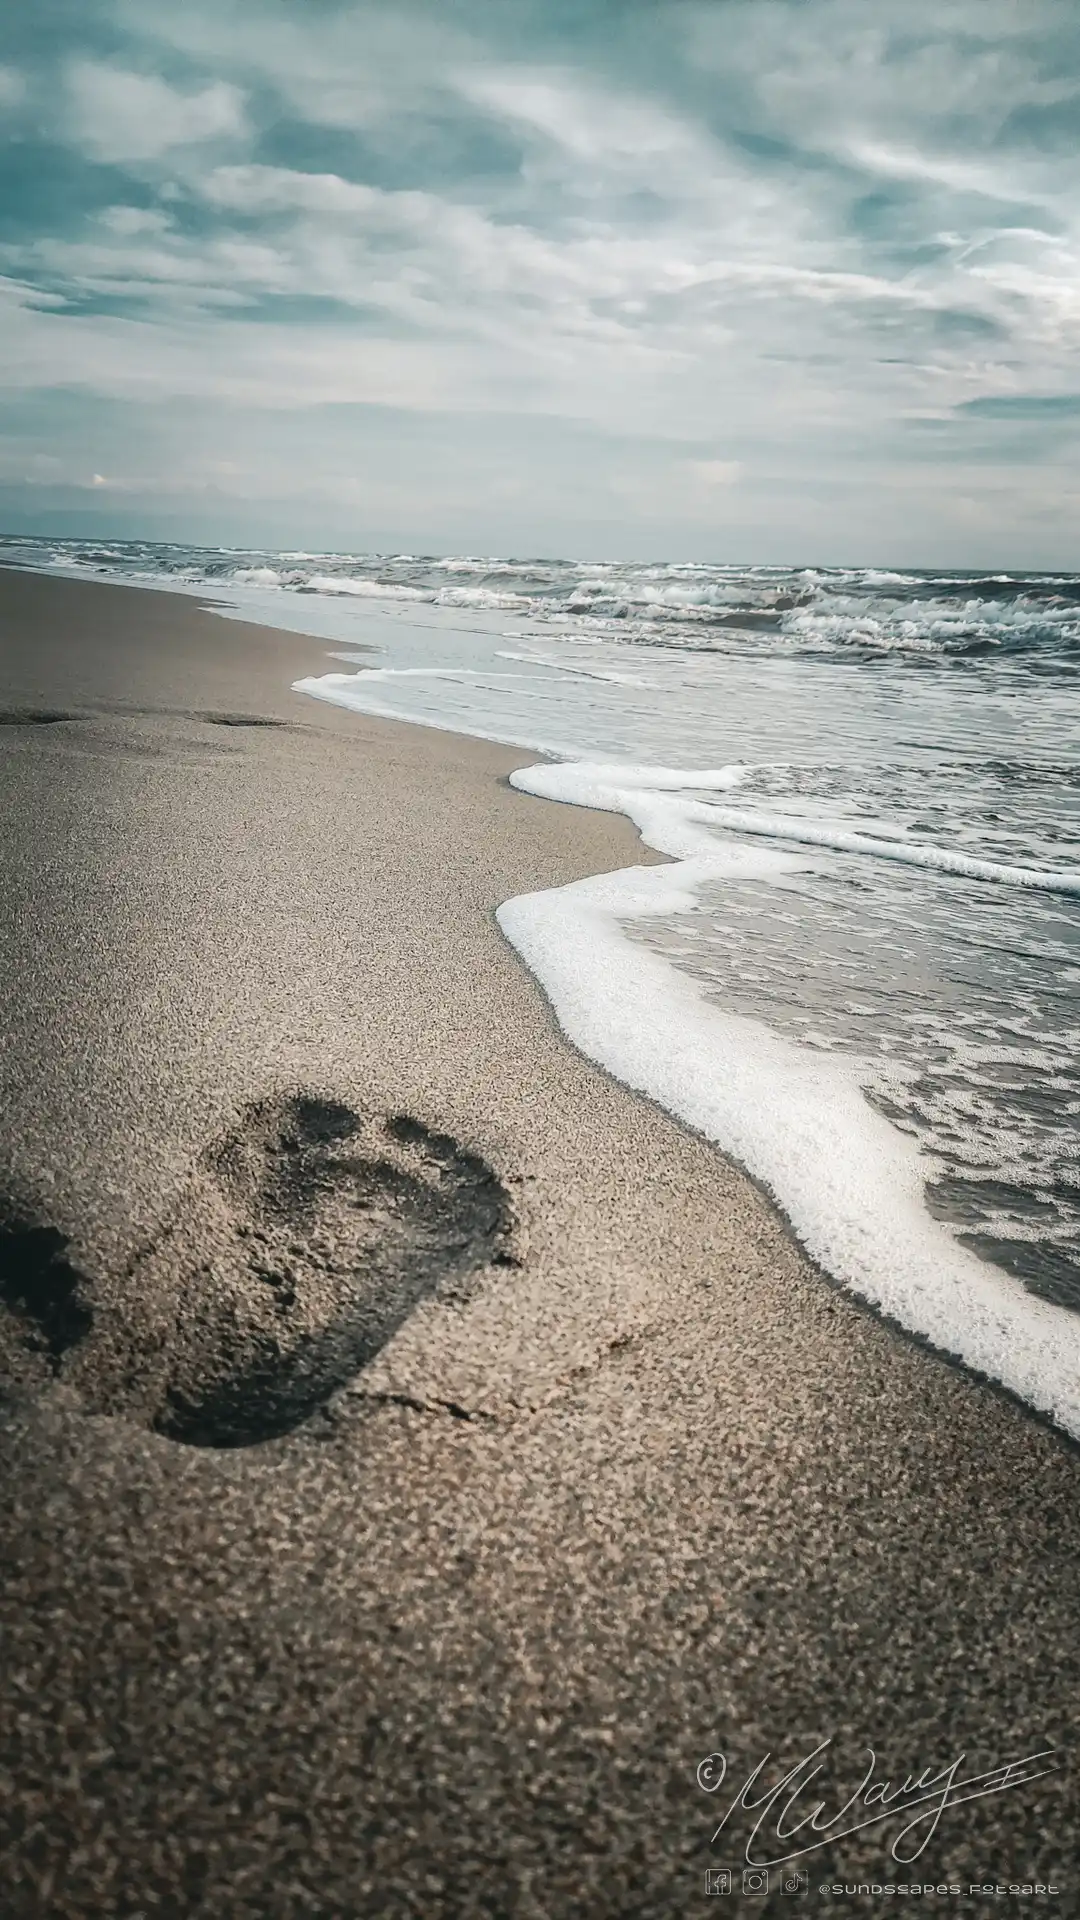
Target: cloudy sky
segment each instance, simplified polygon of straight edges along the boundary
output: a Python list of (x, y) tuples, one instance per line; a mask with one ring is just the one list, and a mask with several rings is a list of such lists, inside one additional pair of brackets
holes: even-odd
[(39, 0), (5, 9), (0, 41), (4, 181), (0, 187), (0, 528), (305, 546), (987, 566), (1080, 565), (1080, 17), (1068, 0), (363, 0)]

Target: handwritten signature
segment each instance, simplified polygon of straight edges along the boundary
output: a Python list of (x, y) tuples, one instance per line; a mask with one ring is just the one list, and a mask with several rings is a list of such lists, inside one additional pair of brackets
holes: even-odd
[[(902, 1821), (890, 1848), (891, 1858), (905, 1866), (917, 1861), (937, 1831), (945, 1812), (966, 1802), (1021, 1786), (1060, 1770), (1064, 1763), (1056, 1749), (1048, 1748), (979, 1773), (964, 1774), (965, 1752), (936, 1772), (928, 1768), (895, 1784), (889, 1777), (879, 1777), (877, 1755), (868, 1747), (869, 1764), (855, 1790), (831, 1813), (826, 1799), (803, 1799), (822, 1770), (833, 1741), (826, 1738), (771, 1786), (763, 1786), (762, 1777), (772, 1757), (768, 1752), (742, 1784), (713, 1833), (713, 1844), (739, 1811), (758, 1814), (746, 1843), (745, 1858), (749, 1866), (772, 1867), (803, 1857), (865, 1828), (897, 1820)], [(728, 1762), (722, 1753), (713, 1752), (697, 1766), (697, 1784), (708, 1794), (717, 1794), (728, 1780)], [(766, 1856), (761, 1849), (775, 1844), (788, 1849)], [(787, 1843), (805, 1835), (796, 1846)]]

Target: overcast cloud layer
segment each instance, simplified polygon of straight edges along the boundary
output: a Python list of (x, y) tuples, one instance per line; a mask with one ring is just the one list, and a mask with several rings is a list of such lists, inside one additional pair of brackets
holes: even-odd
[(1080, 13), (1070, 0), (457, 0), (455, 5), (96, 0), (9, 9), (0, 37), (3, 184), (0, 190), (0, 523), (10, 527), (277, 544), (752, 560), (1080, 567), (1080, 479)]

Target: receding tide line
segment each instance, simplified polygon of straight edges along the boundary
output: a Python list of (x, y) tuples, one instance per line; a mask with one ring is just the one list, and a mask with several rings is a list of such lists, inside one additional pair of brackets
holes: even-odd
[[(857, 1065), (799, 1047), (753, 1019), (723, 1011), (671, 963), (626, 937), (623, 922), (697, 910), (702, 884), (772, 876), (802, 863), (802, 857), (763, 846), (719, 846), (709, 827), (781, 837), (765, 818), (689, 800), (688, 792), (731, 790), (746, 776), (740, 765), (704, 771), (571, 762), (530, 767), (510, 775), (515, 788), (544, 797), (627, 815), (649, 846), (671, 856), (676, 864), (624, 870), (510, 900), (497, 910), (498, 924), (543, 988), (571, 1043), (626, 1085), (647, 1095), (741, 1163), (779, 1203), (808, 1253), (835, 1279), (941, 1351), (1005, 1386), (1080, 1440), (1080, 1315), (1037, 1298), (1011, 1276), (978, 1260), (929, 1215), (923, 1202), (923, 1172), (915, 1145), (871, 1106), (859, 1086)], [(462, 715), (439, 720), (396, 711), (359, 684), (366, 676), (327, 675), (296, 682), (295, 690), (353, 708), (450, 730), (476, 732)], [(980, 878), (1080, 892), (1080, 876), (980, 864)], [(892, 858), (915, 852), (921, 866), (934, 851), (844, 834), (865, 852)], [(783, 817), (784, 837), (795, 840), (802, 823)], [(837, 845), (824, 828), (809, 844)]]
[[(737, 765), (712, 772), (574, 762), (528, 769), (512, 777), (513, 784), (544, 797), (625, 813), (641, 826), (640, 813), (649, 806), (649, 795), (682, 789), (672, 813), (682, 822), (791, 843), (865, 855), (977, 880), (1080, 897), (1080, 870), (1031, 867), (1005, 864), (955, 850), (866, 834), (857, 830), (825, 825), (784, 813), (761, 813), (689, 799), (690, 792), (736, 785), (745, 770)], [(641, 828), (649, 844), (655, 844), (645, 826)]]
[[(702, 854), (702, 827), (676, 818), (679, 803), (644, 789), (650, 770), (616, 768), (588, 769), (567, 765), (524, 769), (510, 777), (519, 789), (558, 798), (561, 775), (577, 803), (606, 806), (635, 818), (649, 843), (676, 854), (677, 865), (624, 870), (508, 901), (497, 911), (500, 927), (541, 983), (568, 1038), (620, 1081), (648, 1095), (738, 1160), (777, 1199), (809, 1254), (838, 1280), (943, 1352), (996, 1380), (1080, 1438), (1080, 1316), (1031, 1295), (1018, 1280), (978, 1260), (929, 1215), (923, 1203), (923, 1173), (915, 1146), (870, 1106), (857, 1082), (857, 1066), (798, 1047), (756, 1021), (721, 1010), (669, 962), (625, 936), (622, 921), (694, 910), (702, 883), (771, 875), (792, 865), (792, 858), (768, 849), (727, 848)], [(601, 774), (612, 783), (600, 798)]]

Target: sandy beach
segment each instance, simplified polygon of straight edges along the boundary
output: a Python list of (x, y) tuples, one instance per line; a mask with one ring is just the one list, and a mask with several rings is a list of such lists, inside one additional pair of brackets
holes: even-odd
[[(0, 1154), (0, 1605), (0, 1912), (56, 1916), (663, 1916), (698, 1912), (711, 1866), (736, 1875), (725, 1911), (787, 1911), (739, 1891), (749, 1819), (710, 1847), (719, 1812), (767, 1753), (786, 1768), (831, 1739), (833, 1785), (852, 1793), (875, 1750), (881, 1779), (964, 1764), (971, 1774), (1071, 1743), (1080, 1704), (1080, 1452), (1023, 1407), (877, 1320), (810, 1266), (766, 1198), (716, 1151), (574, 1053), (493, 917), (505, 899), (648, 859), (626, 821), (514, 793), (506, 777), (529, 756), (485, 742), (346, 713), (289, 691), (292, 680), (326, 670), (327, 644), (220, 618), (189, 597), (0, 571), (4, 1018)], [(954, 1896), (822, 1894), (831, 1882), (1053, 1883), (1037, 1910), (1076, 1911), (1080, 1823), (1066, 1768), (948, 1809), (910, 1867), (889, 1856), (898, 1829), (872, 1825), (807, 1855), (807, 1907), (894, 1914), (956, 1909)], [(725, 1753), (731, 1793), (702, 1791), (698, 1763)], [(1001, 1913), (1007, 1899), (966, 1894), (964, 1912)]]

